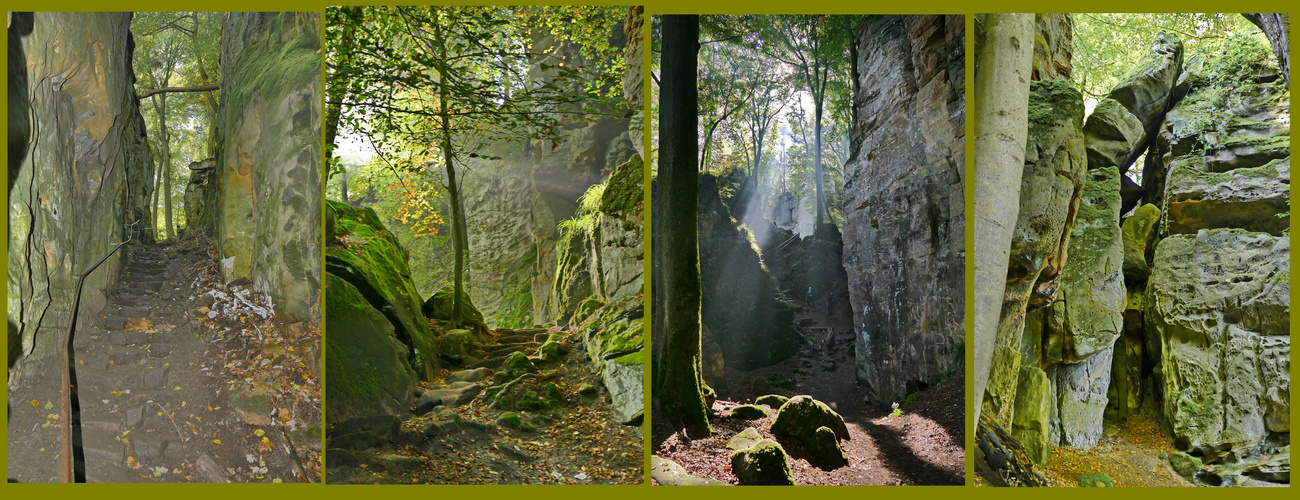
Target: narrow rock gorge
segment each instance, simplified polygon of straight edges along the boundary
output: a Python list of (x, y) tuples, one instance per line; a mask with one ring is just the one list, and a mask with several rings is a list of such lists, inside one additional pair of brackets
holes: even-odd
[[(10, 17), (10, 106), (30, 109), (26, 128), (10, 114), (11, 163), (15, 143), (26, 153), (20, 165), (11, 164), (8, 281), (9, 354), (9, 480), (46, 483), (64, 476), (59, 460), (68, 460), (78, 482), (243, 482), (319, 481), (319, 245), (319, 241), (320, 17), (313, 13), (13, 13)], [(185, 126), (164, 128), (160, 140), (146, 118), (168, 96), (195, 95)], [(168, 43), (175, 67), (157, 62), (151, 50)], [(194, 153), (217, 158), (190, 163), (188, 185), (180, 164)], [(190, 214), (173, 227), (172, 199), (185, 201), (176, 212)], [(65, 345), (71, 385), (61, 392)], [(155, 69), (174, 77), (169, 85), (152, 78)], [(57, 409), (66, 393), (71, 413)], [(27, 86), (16, 93), (13, 82), (25, 80)], [(165, 231), (157, 225), (166, 210)]]
[[(668, 95), (661, 97), (660, 164), (653, 186), (655, 255), (654, 400), (652, 477), (657, 484), (963, 484), (964, 276), (965, 16), (699, 16), (695, 54), (697, 109), (677, 110), (697, 114), (697, 139), (677, 145), (696, 155), (696, 164), (668, 157)], [(669, 260), (698, 261), (698, 352), (670, 318), (694, 313), (674, 291), (684, 286), (665, 269)], [(699, 241), (693, 254), (661, 254), (680, 233), (692, 229)], [(693, 392), (704, 402), (708, 435), (683, 415)], [(686, 196), (695, 196), (692, 227), (674, 224), (676, 210)], [(696, 170), (693, 191), (680, 189), (665, 173), (670, 169)], [(698, 372), (699, 389), (689, 388), (673, 374)], [(670, 71), (666, 53), (661, 70), (666, 95)], [(663, 47), (671, 44), (664, 16)], [(692, 371), (689, 355), (700, 361)]]
[(1289, 483), (1289, 92), (1267, 40), (1239, 16), (1220, 21), (1237, 27), (1217, 49), (1189, 52), (1177, 33), (1147, 30), (1137, 60), (1104, 96), (1079, 91), (1080, 73), (1091, 68), (1071, 65), (1097, 46), (1077, 42), (1101, 22), (1089, 15), (1037, 15), (1023, 172), (1006, 284), (977, 436), (980, 485), (1087, 485), (1098, 480), (1118, 486), (1170, 485), (1259, 486)]

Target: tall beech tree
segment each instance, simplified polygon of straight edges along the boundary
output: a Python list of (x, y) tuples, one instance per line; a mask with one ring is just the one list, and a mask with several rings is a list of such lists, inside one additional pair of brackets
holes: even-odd
[(693, 436), (710, 436), (702, 375), (700, 310), (701, 293), (696, 222), (698, 181), (697, 149), (698, 145), (697, 58), (699, 47), (699, 16), (671, 16), (662, 18), (662, 51), (660, 73), (659, 143), (659, 181), (662, 187), (655, 200), (657, 216), (663, 217), (662, 230), (653, 232), (655, 251), (663, 253), (660, 286), (654, 293), (665, 295), (664, 321), (654, 326), (660, 333), (655, 337), (667, 340), (654, 393), (659, 399), (664, 417)]

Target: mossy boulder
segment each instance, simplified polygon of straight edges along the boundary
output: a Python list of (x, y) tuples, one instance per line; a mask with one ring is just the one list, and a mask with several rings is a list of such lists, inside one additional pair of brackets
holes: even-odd
[(632, 422), (644, 408), (644, 361), (645, 329), (643, 300), (641, 294), (618, 299), (598, 309), (579, 325), (585, 349), (595, 368), (600, 372), (603, 383), (611, 396), (616, 414), (625, 422)]
[(1183, 452), (1176, 451), (1169, 454), (1168, 461), (1173, 470), (1185, 479), (1192, 482), (1196, 482), (1196, 474), (1203, 469), (1203, 462), (1199, 457), (1195, 457)]
[(768, 416), (767, 410), (760, 406), (754, 405), (742, 405), (732, 409), (731, 414), (733, 417), (746, 420), (754, 420), (764, 418)]
[(733, 452), (731, 456), (732, 470), (742, 485), (794, 485), (787, 454), (780, 444), (774, 441), (764, 439), (751, 447)]
[(1183, 44), (1177, 36), (1169, 32), (1160, 32), (1136, 64), (1122, 77), (1116, 87), (1109, 93), (1108, 97), (1117, 101), (1137, 118), (1146, 130), (1153, 130), (1163, 118), (1166, 111), (1177, 80), (1183, 69)]
[(580, 323), (589, 317), (594, 312), (603, 305), (599, 300), (594, 297), (588, 297), (579, 303), (572, 316), (573, 320)]
[(808, 449), (810, 455), (808, 459), (811, 464), (821, 469), (829, 471), (848, 465), (848, 456), (839, 444), (839, 440), (834, 431), (824, 426), (819, 428), (815, 431), (812, 445)]
[[(452, 316), (453, 302), (455, 295), (453, 286), (444, 286), (438, 290), (428, 299), (424, 301), (421, 307), (421, 312), (426, 318), (450, 321)], [(461, 294), (462, 308), (462, 325), (476, 325), (486, 331), (487, 327), (482, 314), (473, 304), (468, 292), (463, 289)]]
[(418, 376), (408, 363), (408, 347), (394, 337), (392, 324), (377, 310), (348, 282), (331, 274), (326, 274), (326, 312), (330, 319), (330, 334), (326, 336), (326, 370), (331, 376), (326, 379), (326, 414), (331, 422), (335, 422), (375, 414), (405, 414), (413, 401), (413, 392)]
[(523, 352), (516, 351), (509, 354), (503, 362), (501, 367), (501, 371), (508, 374), (511, 379), (533, 371), (536, 369), (532, 361)]
[(801, 443), (806, 447), (811, 447), (815, 441), (815, 435), (818, 428), (823, 427), (831, 428), (839, 439), (850, 440), (847, 427), (840, 415), (824, 403), (805, 395), (790, 398), (778, 411), (777, 416), (771, 427), (771, 432), (779, 439)]
[(1209, 462), (1223, 454), (1245, 455), (1276, 433), (1289, 431), (1289, 367), (1290, 347), (1289, 238), (1237, 229), (1200, 230), (1196, 235), (1172, 235), (1157, 245), (1147, 289), (1146, 335), (1158, 337), (1157, 350), (1147, 355), (1159, 361), (1163, 412), (1178, 449), (1202, 455)]
[(540, 359), (545, 362), (551, 362), (558, 361), (562, 355), (561, 348), (561, 343), (553, 340), (548, 340), (539, 347), (538, 352)]
[[(363, 299), (392, 325), (394, 337), (407, 347), (409, 360), (421, 379), (434, 379), (438, 372), (437, 351), (432, 332), (421, 310), (420, 297), (411, 279), (408, 252), (391, 232), (387, 230), (372, 208), (356, 208), (328, 200), (327, 204), (337, 216), (334, 230), (336, 237), (326, 248), (326, 268), (327, 272), (349, 283)], [(332, 325), (329, 329), (337, 334), (338, 330)], [(333, 292), (327, 287), (326, 296)]]
[(1168, 219), (1167, 229), (1170, 234), (1192, 234), (1202, 229), (1225, 228), (1239, 228), (1279, 235), (1289, 228), (1290, 197), (1289, 154), (1286, 158), (1273, 160), (1260, 166), (1236, 168), (1225, 172), (1208, 171), (1215, 167), (1203, 157), (1181, 158), (1172, 161), (1166, 188)]
[(733, 451), (747, 449), (755, 445), (764, 440), (764, 439), (757, 429), (753, 427), (748, 427), (735, 435), (728, 440), (726, 446)]
[(1114, 99), (1107, 98), (1100, 101), (1089, 116), (1083, 128), (1085, 134), (1089, 169), (1115, 166), (1125, 171), (1137, 156), (1143, 152), (1140, 146), (1144, 146), (1145, 132), (1143, 123)]
[(518, 429), (522, 422), (520, 417), (516, 412), (502, 412), (497, 418), (496, 422), (499, 426), (514, 429)]
[(1051, 446), (1055, 443), (1049, 431), (1055, 399), (1053, 387), (1046, 373), (1036, 366), (1021, 365), (1013, 416), (1013, 420), (1010, 432), (1021, 444), (1033, 462), (1040, 466), (1045, 466), (1050, 456)]
[(788, 401), (787, 397), (775, 394), (769, 394), (758, 397), (755, 401), (756, 404), (769, 406), (771, 408), (778, 409)]
[(470, 331), (461, 329), (447, 331), (440, 340), (440, 349), (439, 353), (444, 359), (458, 364), (462, 362), (466, 356), (470, 355), (475, 349), (477, 344)]

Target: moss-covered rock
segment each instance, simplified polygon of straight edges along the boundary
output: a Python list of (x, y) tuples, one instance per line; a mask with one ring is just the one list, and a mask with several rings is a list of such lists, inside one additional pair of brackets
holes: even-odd
[(1036, 366), (1028, 366), (1022, 365), (1017, 387), (1013, 420), (1010, 432), (1022, 445), (1032, 461), (1038, 465), (1045, 466), (1049, 460), (1052, 445), (1056, 444), (1049, 432), (1055, 396), (1052, 385), (1045, 372)]
[(1098, 472), (1099, 473), (1089, 473), (1078, 476), (1078, 482), (1080, 487), (1113, 487), (1115, 486), (1112, 480), (1107, 474)]
[(764, 439), (757, 429), (753, 427), (748, 427), (733, 436), (728, 440), (726, 445), (728, 449), (736, 451), (750, 448), (764, 440)]
[(447, 360), (458, 364), (462, 362), (466, 356), (475, 350), (476, 343), (470, 331), (461, 329), (457, 329), (446, 332), (440, 340), (440, 356)]
[(1169, 234), (1190, 234), (1202, 229), (1223, 228), (1240, 228), (1279, 235), (1289, 228), (1289, 156), (1284, 159), (1273, 160), (1258, 167), (1240, 167), (1227, 172), (1210, 172), (1205, 160), (1199, 157), (1178, 159), (1173, 162), (1166, 184), (1168, 228)]
[(527, 373), (534, 371), (535, 367), (532, 361), (523, 353), (518, 350), (507, 355), (501, 366), (501, 373), (507, 373), (510, 378), (514, 378)]
[(1143, 123), (1114, 99), (1107, 98), (1100, 101), (1089, 116), (1084, 126), (1085, 140), (1088, 158), (1088, 168), (1092, 169), (1113, 166), (1120, 168), (1121, 172), (1125, 171), (1143, 151), (1145, 132)]
[(1125, 219), (1121, 228), (1124, 250), (1123, 274), (1129, 283), (1141, 284), (1145, 282), (1150, 270), (1149, 259), (1154, 249), (1158, 226), (1161, 215), (1160, 209), (1153, 204), (1147, 204), (1137, 208), (1132, 215)]
[(1176, 451), (1169, 454), (1168, 461), (1173, 470), (1185, 479), (1192, 482), (1196, 482), (1196, 475), (1203, 467), (1203, 462), (1199, 457), (1195, 457), (1183, 452)]
[(417, 374), (408, 364), (408, 348), (394, 337), (392, 324), (377, 310), (349, 283), (335, 276), (327, 274), (326, 312), (329, 316), (331, 334), (326, 336), (326, 369), (329, 374), (325, 386), (327, 418), (332, 422), (379, 413), (398, 415), (406, 413), (412, 402)]
[(522, 422), (520, 416), (516, 413), (507, 411), (502, 413), (497, 417), (496, 422), (499, 426), (514, 429), (519, 429)]
[[(455, 295), (453, 286), (448, 285), (437, 290), (429, 299), (425, 300), (421, 306), (421, 312), (426, 318), (450, 321), (453, 307), (453, 300)], [(472, 300), (467, 291), (462, 290), (461, 296), (462, 308), (462, 325), (474, 325), (482, 329), (480, 332), (485, 332), (487, 328), (483, 315), (473, 304)]]
[(768, 395), (761, 396), (755, 399), (756, 404), (769, 406), (771, 408), (778, 409), (788, 401), (787, 397), (775, 394), (766, 394)]
[(850, 436), (842, 417), (823, 402), (814, 399), (810, 396), (802, 395), (789, 399), (778, 411), (777, 416), (771, 427), (771, 432), (779, 439), (783, 440), (788, 439), (811, 446), (815, 439), (815, 433), (819, 427), (827, 427), (834, 431), (838, 439), (849, 440)]
[(1289, 369), (1289, 238), (1237, 229), (1200, 230), (1196, 235), (1173, 235), (1158, 243), (1147, 288), (1146, 333), (1156, 337), (1158, 351), (1148, 355), (1159, 360), (1164, 413), (1178, 449), (1200, 454), (1208, 461), (1228, 453), (1246, 455), (1273, 433), (1289, 431)]
[(629, 421), (644, 408), (643, 396), (644, 354), (645, 334), (643, 301), (641, 295), (619, 298), (598, 309), (579, 326), (587, 353), (595, 367), (601, 373), (602, 381), (611, 394), (616, 412), (625, 421)]
[(815, 431), (813, 440), (808, 450), (810, 454), (809, 462), (819, 468), (829, 471), (848, 465), (848, 456), (839, 444), (839, 440), (834, 431), (828, 427), (822, 426)]
[(764, 418), (768, 416), (767, 410), (760, 406), (754, 405), (742, 405), (732, 409), (731, 414), (733, 417), (746, 420), (754, 420)]
[(224, 19), (221, 41), (221, 96), (216, 116), (216, 169), (220, 171), (220, 219), (214, 239), (223, 260), (222, 275), (227, 282), (246, 276), (271, 296), (278, 313), (307, 320), (319, 318), (321, 271), (320, 262), (321, 170), (321, 26), (319, 14), (300, 12), (235, 12)]
[[(338, 218), (335, 225), (336, 238), (326, 249), (326, 270), (331, 274), (351, 284), (370, 305), (384, 316), (392, 325), (395, 338), (407, 346), (409, 359), (413, 362), (421, 379), (429, 380), (437, 376), (438, 368), (436, 342), (421, 309), (420, 298), (410, 277), (408, 252), (384, 226), (372, 208), (359, 209), (328, 200), (328, 205)], [(338, 332), (331, 325), (331, 332)]]
[(731, 455), (732, 471), (742, 485), (794, 485), (786, 453), (779, 443), (771, 440), (763, 440), (749, 448), (736, 451)]

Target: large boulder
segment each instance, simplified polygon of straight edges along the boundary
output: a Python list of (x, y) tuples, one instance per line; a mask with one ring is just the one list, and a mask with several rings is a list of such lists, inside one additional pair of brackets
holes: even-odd
[[(1152, 42), (1139, 60), (1120, 80), (1119, 84), (1109, 93), (1108, 98), (1116, 100), (1142, 123), (1143, 129), (1152, 131), (1162, 121), (1173, 102), (1171, 98), (1177, 80), (1183, 70), (1183, 44), (1177, 36), (1168, 32), (1161, 32)], [(1128, 169), (1126, 165), (1118, 165), (1122, 172)]]
[(643, 163), (639, 155), (633, 155), (610, 175), (601, 199), (599, 229), (599, 268), (602, 274), (603, 286), (602, 290), (607, 302), (624, 297), (643, 294), (644, 282), (645, 259), (643, 220), (642, 216), (644, 192)]
[(1099, 352), (1109, 349), (1122, 330), (1122, 317), (1126, 302), (1126, 290), (1122, 273), (1124, 248), (1120, 225), (1119, 173), (1115, 166), (1089, 171), (1068, 244), (1069, 257), (1063, 269), (1057, 299), (1050, 308), (1044, 335), (1044, 363), (1078, 363)]
[(326, 260), (326, 271), (352, 284), (361, 295), (392, 324), (394, 337), (408, 347), (411, 364), (421, 379), (427, 380), (435, 378), (438, 372), (437, 349), (431, 330), (421, 311), (420, 297), (415, 289), (408, 264), (409, 254), (392, 233), (386, 229), (373, 208), (354, 208), (337, 202), (327, 201), (327, 211), (331, 212), (335, 221), (332, 232), (327, 235)]
[(780, 444), (771, 440), (762, 440), (751, 447), (733, 452), (731, 456), (732, 471), (742, 485), (794, 485), (787, 456)]
[(686, 469), (672, 460), (653, 455), (651, 459), (651, 478), (660, 485), (673, 486), (726, 486), (727, 483), (709, 478), (690, 475)]
[(1102, 415), (1107, 405), (1113, 347), (1123, 328), (1123, 316), (1127, 298), (1123, 274), (1124, 248), (1119, 221), (1121, 207), (1119, 173), (1115, 166), (1089, 170), (1068, 245), (1069, 257), (1062, 271), (1057, 299), (1046, 311), (1042, 337), (1042, 365), (1052, 381), (1057, 404), (1050, 431), (1058, 443), (1078, 447), (1091, 447), (1102, 437)]
[[(448, 285), (440, 288), (435, 293), (422, 303), (420, 310), (424, 318), (451, 321), (454, 298), (455, 296), (454, 286)], [(474, 325), (486, 330), (483, 314), (475, 307), (467, 291), (462, 289), (461, 293), (462, 311), (462, 325)]]
[(1098, 103), (1084, 125), (1089, 169), (1115, 166), (1125, 171), (1129, 166), (1144, 149), (1146, 135), (1143, 122), (1116, 100), (1107, 97)]
[(1031, 82), (1029, 129), (1021, 185), (1018, 218), (1012, 237), (1006, 288), (996, 336), (994, 358), (983, 398), (987, 409), (1004, 422), (1011, 422), (1021, 358), (1021, 340), (1027, 310), (1031, 302), (1050, 302), (1054, 295), (1066, 253), (1066, 243), (1077, 212), (1073, 209), (1082, 193), (1087, 162), (1084, 150), (1084, 140), (1080, 127), (1084, 109), (1082, 95), (1063, 79)]
[(604, 384), (611, 396), (615, 412), (623, 422), (634, 422), (644, 409), (644, 346), (645, 342), (644, 307), (641, 294), (621, 298), (596, 310), (580, 326), (584, 347), (595, 369), (599, 370)]
[(1149, 261), (1156, 239), (1161, 213), (1159, 208), (1151, 204), (1147, 204), (1137, 208), (1134, 213), (1124, 220), (1121, 229), (1124, 250), (1123, 273), (1127, 282), (1138, 284), (1145, 283), (1150, 270)]
[(376, 414), (400, 415), (409, 412), (418, 375), (408, 364), (408, 348), (393, 336), (394, 327), (384, 315), (373, 307), (349, 282), (331, 274), (326, 274), (326, 312), (329, 318), (330, 334), (325, 336), (327, 380), (325, 386), (326, 414), (331, 423)]
[(821, 427), (830, 428), (840, 440), (850, 440), (847, 427), (840, 415), (824, 403), (805, 395), (793, 397), (780, 407), (770, 430), (778, 439), (801, 443), (806, 447), (811, 448), (815, 442), (817, 429)]
[(1225, 454), (1246, 455), (1271, 436), (1289, 433), (1289, 238), (1237, 229), (1200, 230), (1194, 235), (1173, 235), (1161, 241), (1157, 246), (1147, 290), (1147, 333), (1159, 338), (1158, 364), (1163, 376), (1163, 412), (1178, 448), (1200, 454), (1210, 464)]
[(846, 452), (839, 446), (839, 440), (835, 432), (828, 427), (822, 426), (815, 431), (812, 446), (808, 448), (809, 455), (808, 459), (811, 464), (824, 470), (830, 471), (848, 465), (849, 461)]

